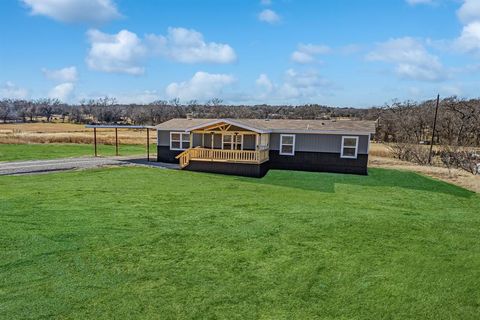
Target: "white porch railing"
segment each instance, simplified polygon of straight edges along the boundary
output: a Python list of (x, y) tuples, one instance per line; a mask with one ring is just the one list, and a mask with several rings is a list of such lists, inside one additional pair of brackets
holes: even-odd
[(269, 150), (267, 149), (253, 151), (247, 150), (233, 150), (211, 149), (197, 147), (188, 149), (183, 152), (176, 157), (179, 160), (181, 168), (187, 167), (191, 160), (201, 161), (224, 162), (255, 164), (260, 164), (269, 160)]

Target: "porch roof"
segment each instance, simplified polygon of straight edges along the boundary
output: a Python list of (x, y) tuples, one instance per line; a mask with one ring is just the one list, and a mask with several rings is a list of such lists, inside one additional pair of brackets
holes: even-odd
[(364, 134), (375, 133), (376, 124), (375, 121), (355, 120), (307, 120), (285, 119), (194, 119), (172, 119), (156, 126), (157, 129), (163, 131), (170, 131), (175, 130), (188, 132), (210, 126), (219, 123), (226, 123), (259, 133), (307, 133), (330, 134), (343, 133)]

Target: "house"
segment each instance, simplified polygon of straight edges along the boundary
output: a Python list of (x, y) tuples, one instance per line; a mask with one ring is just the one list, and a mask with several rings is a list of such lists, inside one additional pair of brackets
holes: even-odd
[(157, 150), (158, 161), (162, 162), (179, 163), (181, 168), (187, 170), (257, 177), (262, 177), (271, 169), (314, 171), (361, 174), (367, 174), (368, 157), (371, 134), (375, 133), (375, 121), (327, 120), (248, 119), (192, 119), (173, 119), (156, 126), (158, 139)]

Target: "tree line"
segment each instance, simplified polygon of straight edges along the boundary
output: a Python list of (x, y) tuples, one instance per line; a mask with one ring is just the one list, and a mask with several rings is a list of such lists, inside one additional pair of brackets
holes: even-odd
[(0, 100), (0, 120), (7, 122), (15, 121), (22, 122), (30, 122), (43, 121), (50, 122), (54, 119), (58, 121), (84, 124), (99, 123), (108, 123), (146, 125), (158, 124), (173, 118), (184, 118), (188, 115), (198, 118), (252, 118), (307, 119), (322, 119), (342, 117), (351, 118), (363, 118), (369, 113), (369, 109), (337, 108), (314, 104), (297, 106), (247, 105), (225, 105), (221, 99), (212, 99), (203, 104), (193, 100), (183, 104), (178, 98), (167, 101), (161, 100), (146, 104), (120, 104), (113, 98), (106, 97), (98, 99), (86, 100), (74, 105), (62, 103), (55, 99), (24, 100), (8, 99)]

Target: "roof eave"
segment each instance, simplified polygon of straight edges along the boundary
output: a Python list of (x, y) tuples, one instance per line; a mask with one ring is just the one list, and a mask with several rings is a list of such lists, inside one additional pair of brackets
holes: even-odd
[(335, 134), (339, 134), (346, 135), (344, 134), (359, 135), (369, 135), (375, 133), (375, 131), (371, 132), (367, 130), (368, 131), (350, 130), (311, 130), (279, 129), (274, 129), (270, 132), (275, 133), (281, 133), (302, 134), (331, 134), (331, 135)]

